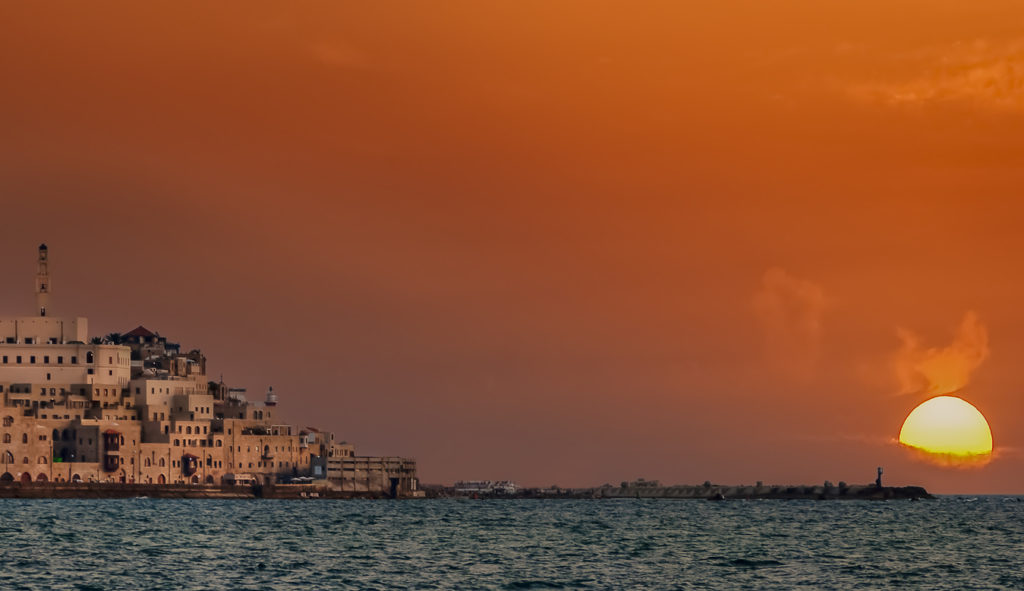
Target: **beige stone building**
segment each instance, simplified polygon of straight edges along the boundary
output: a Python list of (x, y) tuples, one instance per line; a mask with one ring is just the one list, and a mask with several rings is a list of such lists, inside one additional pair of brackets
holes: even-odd
[(357, 457), (352, 445), (335, 441), (334, 434), (309, 427), (301, 429), (282, 423), (277, 416), (277, 396), (270, 389), (264, 401), (249, 401), (243, 390), (207, 380), (206, 359), (198, 349), (182, 353), (179, 345), (141, 326), (127, 333), (89, 339), (87, 319), (48, 316), (51, 289), (48, 248), (39, 247), (38, 271), (36, 279), (37, 317), (0, 318), (0, 391), (4, 400), (0, 415), (0, 481), (96, 481), (163, 484), (262, 484), (301, 479), (323, 480), (336, 489), (401, 495), (417, 491), (416, 462), (402, 458)]

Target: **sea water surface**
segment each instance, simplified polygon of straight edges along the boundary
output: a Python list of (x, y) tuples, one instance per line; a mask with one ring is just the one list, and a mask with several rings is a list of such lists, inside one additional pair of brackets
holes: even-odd
[(294, 501), (272, 500), (0, 500), (0, 589), (261, 589), (719, 589), (828, 588), (1024, 589), (1024, 503), (1020, 497), (945, 497), (930, 501), (872, 502), (868, 501), (536, 500)]

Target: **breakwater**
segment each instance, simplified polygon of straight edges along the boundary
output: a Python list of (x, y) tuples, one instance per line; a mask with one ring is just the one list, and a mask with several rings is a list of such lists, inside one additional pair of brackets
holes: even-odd
[(767, 499), (793, 500), (798, 499), (827, 500), (855, 500), (928, 499), (933, 498), (923, 487), (915, 486), (896, 487), (869, 485), (827, 486), (818, 485), (774, 486), (739, 486), (699, 485), (700, 486), (612, 487), (600, 487), (588, 491), (592, 498), (652, 498), (675, 499), (744, 500)]
[(921, 486), (892, 486), (832, 484), (818, 485), (718, 485), (714, 484), (662, 486), (649, 481), (638, 481), (642, 484), (628, 483), (618, 486), (609, 485), (587, 488), (521, 488), (512, 493), (496, 491), (492, 492), (468, 492), (442, 487), (424, 487), (428, 498), (544, 499), (691, 499), (714, 500), (751, 500), (766, 499), (789, 500), (914, 500), (935, 498)]

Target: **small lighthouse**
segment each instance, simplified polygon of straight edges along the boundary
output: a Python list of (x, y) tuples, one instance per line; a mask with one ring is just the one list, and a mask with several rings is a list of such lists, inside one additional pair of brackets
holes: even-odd
[(276, 406), (278, 399), (277, 395), (273, 392), (273, 388), (271, 385), (268, 389), (266, 396), (265, 405), (268, 406)]
[(36, 289), (37, 309), (40, 317), (45, 317), (47, 313), (48, 301), (50, 290), (50, 280), (48, 270), (48, 249), (46, 244), (40, 244), (38, 251), (38, 263), (36, 281)]

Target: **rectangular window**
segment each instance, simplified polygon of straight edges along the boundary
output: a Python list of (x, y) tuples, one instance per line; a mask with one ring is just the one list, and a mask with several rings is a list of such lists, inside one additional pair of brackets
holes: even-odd
[(77, 356), (72, 356), (71, 359), (71, 364), (77, 364)]
[(92, 368), (88, 368), (87, 370), (87, 374), (89, 375), (93, 375), (94, 373), (94, 369)]
[(63, 360), (63, 356), (58, 356), (57, 359), (57, 363), (59, 364), (63, 364), (64, 362)]
[(44, 356), (43, 358), (43, 362), (44, 364), (48, 364), (50, 363), (50, 359), (49, 356)]
[(35, 364), (36, 362), (36, 358), (33, 354), (33, 356), (30, 356), (30, 364)]
[(8, 356), (3, 356), (2, 359), (3, 364), (7, 364), (8, 362)]
[(16, 362), (17, 364), (21, 364), (22, 362), (22, 356), (16, 356)]

